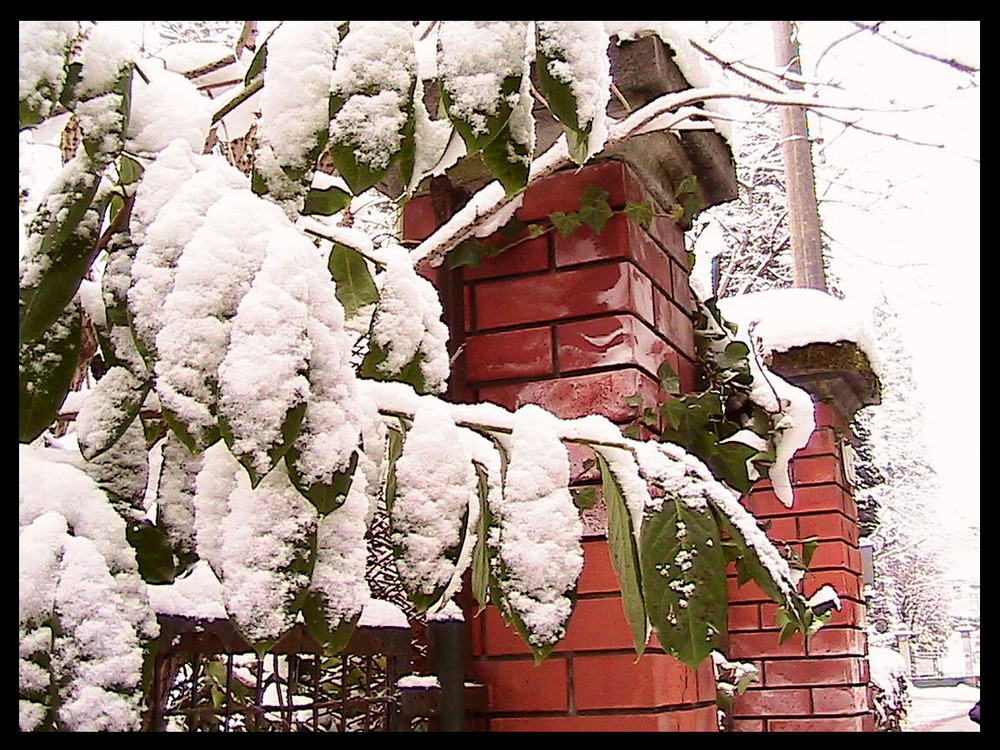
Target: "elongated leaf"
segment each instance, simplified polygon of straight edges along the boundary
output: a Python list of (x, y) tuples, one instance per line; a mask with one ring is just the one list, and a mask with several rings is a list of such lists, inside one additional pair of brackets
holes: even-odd
[(468, 155), (480, 153), (504, 132), (510, 118), (512, 110), (509, 99), (521, 89), (522, 75), (505, 77), (496, 98), (494, 111), (479, 113), (482, 121), (476, 123), (459, 112), (451, 92), (450, 81), (442, 80), (442, 103), (453, 125), (465, 143)]
[(420, 353), (406, 364), (398, 372), (387, 372), (381, 367), (387, 358), (387, 352), (375, 342), (370, 342), (369, 352), (364, 358), (360, 367), (360, 376), (374, 380), (402, 382), (411, 384), (418, 393), (426, 393), (427, 389), (421, 365), (424, 356)]
[(245, 447), (243, 441), (239, 441), (233, 433), (227, 420), (221, 410), (218, 417), (220, 435), (226, 442), (233, 454), (247, 471), (252, 487), (256, 487), (260, 482), (278, 463), (292, 447), (300, 432), (307, 403), (302, 401), (288, 408), (282, 423), (280, 442), (272, 443), (265, 448), (268, 461), (266, 470), (262, 471), (259, 463), (257, 446)]
[(340, 243), (334, 243), (329, 256), (328, 265), (331, 275), (336, 283), (335, 295), (344, 308), (346, 317), (351, 318), (362, 308), (378, 302), (379, 298), (378, 290), (373, 280), (366, 261), (362, 255), (354, 249)]
[(640, 537), (640, 560), (643, 592), (649, 618), (662, 645), (687, 665), (695, 667), (713, 650), (725, 650), (728, 601), (724, 560), (718, 526), (710, 509), (689, 506), (679, 501), (666, 500), (660, 510), (649, 514), (644, 521)]
[(488, 541), (492, 519), (488, 501), (488, 474), (485, 466), (478, 462), (474, 462), (478, 480), (477, 489), (480, 509), (480, 513), (477, 528), (477, 539), (473, 554), (472, 567), (472, 592), (479, 606), (478, 612), (482, 612), (488, 604), (490, 597), (490, 559)]
[(383, 490), (387, 511), (391, 513), (396, 494), (396, 479), (395, 464), (402, 452), (403, 444), (405, 440), (406, 426), (400, 421), (399, 427), (389, 426), (388, 430), (386, 464), (386, 478)]
[[(510, 119), (493, 140), (483, 147), (481, 158), (491, 175), (503, 185), (507, 198), (511, 197), (522, 191), (527, 186), (531, 157), (531, 152), (528, 146), (520, 142), (513, 136)], [(511, 118), (516, 117), (516, 112)]]
[(541, 49), (540, 44), (536, 56), (536, 69), (540, 92), (545, 99), (551, 112), (563, 125), (566, 135), (570, 158), (579, 165), (583, 165), (587, 157), (589, 135), (592, 128), (592, 122), (581, 128), (577, 112), (578, 104), (571, 85), (567, 82), (556, 78), (550, 73), (552, 63), (565, 64), (564, 60), (547, 55)]
[(63, 313), (56, 323), (47, 328), (37, 340), (19, 344), (19, 441), (27, 443), (36, 439), (50, 426), (57, 416), (68, 393), (77, 364), (81, 338), (81, 317), (79, 305), (73, 302)]
[(23, 342), (35, 340), (58, 319), (76, 293), (97, 252), (98, 230), (105, 206), (92, 206), (99, 182), (96, 176), (90, 173), (85, 159), (82, 163), (72, 163), (80, 171), (76, 179), (61, 185), (56, 194), (47, 196), (46, 205), (54, 208), (41, 210), (29, 227), (29, 246), (25, 260), (26, 267), (32, 269), (27, 277), (22, 277), (20, 300), (19, 340)]
[(798, 592), (797, 586), (791, 577), (791, 571), (775, 559), (776, 552), (762, 532), (756, 533), (756, 520), (737, 503), (723, 503), (710, 499), (710, 504), (721, 528), (736, 546), (736, 567), (741, 583), (752, 579), (768, 597), (781, 606), (789, 618), (794, 621), (799, 629), (805, 630), (810, 622), (809, 609), (804, 599)]
[(608, 541), (612, 564), (620, 585), (623, 608), (631, 631), (635, 649), (638, 656), (643, 654), (649, 633), (649, 624), (643, 595), (640, 560), (632, 518), (619, 483), (604, 457), (598, 452), (597, 459), (602, 479), (603, 492), (607, 509)]
[(286, 466), (290, 480), (299, 492), (313, 503), (320, 515), (325, 515), (339, 508), (344, 503), (357, 466), (358, 458), (357, 452), (352, 455), (348, 469), (338, 472), (334, 472), (330, 481), (326, 483), (305, 483), (296, 467), (299, 456), (299, 452), (294, 443), (284, 455)]
[(151, 387), (151, 380), (140, 381), (124, 368), (114, 366), (95, 384), (77, 419), (78, 440), (82, 455), (89, 461), (106, 451), (118, 441), (136, 418)]
[(149, 522), (127, 524), (126, 539), (136, 552), (136, 559), (142, 579), (148, 584), (168, 584), (174, 581), (177, 568), (171, 545), (163, 529)]
[(320, 215), (329, 216), (338, 213), (346, 208), (350, 203), (353, 196), (335, 185), (325, 189), (311, 188), (306, 195), (303, 215)]
[(331, 629), (326, 613), (326, 606), (322, 596), (314, 591), (308, 591), (303, 598), (300, 606), (300, 610), (307, 630), (318, 642), (324, 646), (324, 652), (328, 654), (338, 654), (347, 646), (356, 628), (360, 615)]

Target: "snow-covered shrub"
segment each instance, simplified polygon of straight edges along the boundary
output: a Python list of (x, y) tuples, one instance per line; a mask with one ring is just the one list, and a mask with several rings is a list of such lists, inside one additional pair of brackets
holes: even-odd
[[(607, 119), (609, 32), (597, 22), (454, 22), (414, 25), (404, 22), (286, 23), (271, 27), (254, 53), (171, 66), (173, 72), (225, 65), (238, 85), (212, 115), (191, 105), (193, 84), (142, 70), (175, 57), (133, 55), (107, 28), (50, 22), (24, 23), (21, 34), (38, 37), (38, 47), (21, 49), (20, 128), (29, 130), (64, 108), (79, 118), (83, 149), (63, 166), (28, 226), (19, 289), (20, 442), (44, 441), (73, 381), (84, 330), (94, 332), (107, 371), (80, 411), (78, 469), (22, 446), (21, 726), (119, 730), (137, 726), (143, 645), (156, 633), (143, 582), (165, 583), (186, 570), (215, 574), (224, 610), (252, 645), (264, 650), (299, 620), (322, 642), (345, 642), (368, 600), (365, 535), (377, 502), (387, 505), (398, 570), (416, 607), (432, 611), (446, 607), (469, 568), (479, 604), (495, 603), (541, 660), (565, 634), (583, 561), (580, 518), (572, 498), (566, 440), (593, 448), (609, 509), (609, 541), (636, 650), (641, 653), (652, 630), (675, 656), (694, 666), (725, 642), (727, 599), (723, 535), (729, 538), (743, 579), (753, 579), (778, 602), (791, 627), (808, 630), (817, 623), (789, 568), (730, 490), (699, 460), (677, 445), (628, 439), (608, 419), (561, 420), (533, 405), (511, 412), (488, 404), (450, 404), (441, 396), (451, 375), (447, 331), (436, 291), (416, 268), (441, 263), (463, 240), (488, 234), (510, 218), (529, 182), (586, 160), (639, 132), (678, 125), (700, 98), (698, 92), (665, 95), (616, 123)], [(359, 236), (343, 227), (356, 194), (379, 184), (397, 197), (464, 158), (495, 178), (434, 234), (412, 249)], [(247, 110), (260, 117), (250, 178), (227, 163), (227, 127)], [(566, 133), (545, 154), (535, 154), (531, 61), (545, 69), (537, 84)], [(436, 119), (424, 108), (424, 86), (436, 86), (443, 99)], [(767, 442), (784, 415), (776, 402), (762, 441)], [(52, 484), (68, 472), (75, 484)]]
[(905, 661), (899, 652), (886, 647), (872, 647), (869, 651), (870, 682), (878, 731), (889, 732), (900, 732), (905, 724), (911, 701), (908, 690), (911, 685), (907, 674)]

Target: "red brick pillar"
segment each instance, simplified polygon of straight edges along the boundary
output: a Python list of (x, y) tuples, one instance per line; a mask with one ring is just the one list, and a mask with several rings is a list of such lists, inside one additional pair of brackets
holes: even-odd
[(857, 508), (849, 476), (845, 476), (843, 451), (850, 450), (844, 441), (850, 433), (846, 418), (832, 403), (816, 403), (816, 429), (807, 445), (797, 453), (791, 465), (795, 502), (790, 509), (778, 501), (768, 482), (757, 483), (744, 502), (757, 519), (770, 523), (768, 535), (772, 540), (793, 543), (814, 537), (819, 541), (802, 586), (808, 596), (827, 583), (838, 592), (842, 607), (819, 632), (805, 640), (800, 633), (781, 644), (775, 606), (752, 582), (738, 587), (734, 572), (730, 579), (730, 658), (755, 663), (760, 680), (734, 702), (733, 727), (735, 731), (875, 731), (868, 693), (867, 651)]
[[(637, 394), (651, 407), (660, 396), (656, 368), (668, 358), (687, 389), (693, 387), (695, 368), (691, 294), (681, 231), (667, 219), (656, 219), (648, 231), (620, 213), (598, 234), (585, 227), (566, 238), (553, 231), (523, 242), (477, 267), (438, 273), (438, 288), (447, 288), (458, 360), (452, 397), (493, 402), (512, 409), (527, 403), (539, 404), (565, 419), (599, 412), (619, 424), (633, 420), (638, 410), (626, 401)], [(663, 652), (654, 641), (643, 658), (636, 660), (601, 522), (591, 519), (577, 606), (566, 636), (546, 661), (536, 666), (528, 649), (491, 607), (472, 623), (473, 677), (488, 686), (487, 728), (491, 730), (620, 731), (716, 731), (715, 681), (709, 659), (694, 671)], [(527, 191), (517, 218), (547, 226), (550, 213), (578, 211), (585, 186), (593, 184), (607, 191), (612, 209), (647, 200), (647, 193), (623, 163), (610, 161), (548, 178)], [(434, 229), (432, 198), (413, 200), (404, 216), (404, 234), (421, 239)], [(591, 453), (584, 448), (571, 453), (576, 482), (597, 479), (584, 463)], [(508, 244), (510, 240), (497, 236), (488, 241)]]

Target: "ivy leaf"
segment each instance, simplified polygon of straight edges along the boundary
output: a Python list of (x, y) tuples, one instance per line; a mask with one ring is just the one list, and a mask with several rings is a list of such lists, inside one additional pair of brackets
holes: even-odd
[(601, 233), (608, 220), (615, 214), (607, 200), (608, 192), (592, 184), (588, 184), (583, 194), (581, 208), (579, 212), (580, 220), (596, 233)]
[(649, 618), (662, 645), (685, 664), (694, 668), (712, 651), (725, 649), (728, 601), (724, 559), (718, 525), (710, 509), (691, 506), (679, 501), (666, 500), (659, 511), (649, 513), (644, 520), (640, 536), (639, 552), (643, 594)]
[(463, 266), (468, 266), (474, 268), (478, 267), (482, 259), (490, 255), (490, 248), (480, 240), (474, 239), (467, 239), (456, 246), (445, 258), (445, 266), (450, 270)]
[(363, 308), (379, 301), (379, 294), (364, 257), (356, 250), (340, 243), (334, 243), (328, 259), (328, 268), (336, 284), (335, 295), (343, 307), (348, 319), (356, 315)]
[(657, 371), (658, 377), (661, 385), (666, 391), (672, 395), (679, 395), (681, 391), (679, 377), (668, 360), (664, 360), (660, 365)]
[(310, 188), (306, 195), (303, 211), (303, 215), (317, 215), (330, 216), (338, 213), (346, 208), (352, 200), (351, 194), (336, 186), (332, 186), (326, 189)]
[(651, 201), (646, 201), (642, 203), (628, 202), (623, 210), (631, 219), (644, 228), (649, 228), (655, 213), (653, 205)]
[(607, 510), (608, 542), (611, 561), (620, 585), (623, 607), (632, 635), (636, 656), (642, 656), (649, 634), (649, 625), (643, 593), (642, 576), (636, 537), (632, 517), (619, 484), (605, 458), (597, 451), (597, 460), (601, 474), (603, 491)]
[(41, 435), (55, 420), (69, 391), (73, 376), (76, 370), (81, 339), (81, 315), (79, 305), (74, 302), (67, 307), (54, 325), (48, 327), (37, 340), (21, 343), (19, 347), (19, 442), (30, 443)]
[(553, 212), (549, 217), (553, 225), (562, 237), (567, 237), (573, 234), (582, 224), (579, 214), (575, 213)]

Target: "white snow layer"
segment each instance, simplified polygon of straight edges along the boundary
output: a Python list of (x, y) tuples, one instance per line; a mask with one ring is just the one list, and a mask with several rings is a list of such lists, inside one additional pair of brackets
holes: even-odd
[(425, 398), (416, 411), (412, 426), (407, 432), (401, 456), (396, 463), (397, 494), (391, 509), (394, 543), (400, 550), (397, 565), (401, 578), (408, 589), (426, 596), (434, 595), (448, 586), (456, 576), (456, 564), (472, 508), (478, 509), (477, 480), (470, 458), (465, 451), (457, 428), (443, 405), (434, 398)]
[(876, 349), (860, 311), (851, 304), (818, 290), (806, 289), (778, 289), (719, 300), (718, 306), (725, 318), (737, 324), (739, 329), (736, 338), (747, 344), (759, 356), (750, 358), (751, 370), (755, 378), (751, 398), (771, 413), (784, 412), (778, 426), (781, 432), (776, 449), (776, 459), (769, 473), (776, 495), (787, 507), (792, 505), (792, 491), (787, 465), (797, 451), (807, 443), (815, 427), (813, 403), (808, 394), (763, 367), (757, 358), (813, 343), (853, 342), (865, 353), (877, 376), (879, 371)]
[(566, 449), (557, 437), (558, 419), (538, 406), (526, 405), (516, 411), (501, 505), (496, 510), (499, 535), (493, 542), (507, 575), (500, 584), (508, 603), (525, 625), (531, 642), (537, 645), (550, 645), (562, 638), (572, 607), (567, 592), (572, 590), (583, 566), (582, 523), (568, 488), (570, 466)]
[(726, 318), (745, 329), (751, 325), (766, 351), (779, 352), (814, 343), (854, 342), (865, 354), (877, 376), (880, 370), (877, 351), (865, 313), (855, 305), (819, 290), (799, 288), (770, 290), (722, 299), (717, 305)]

